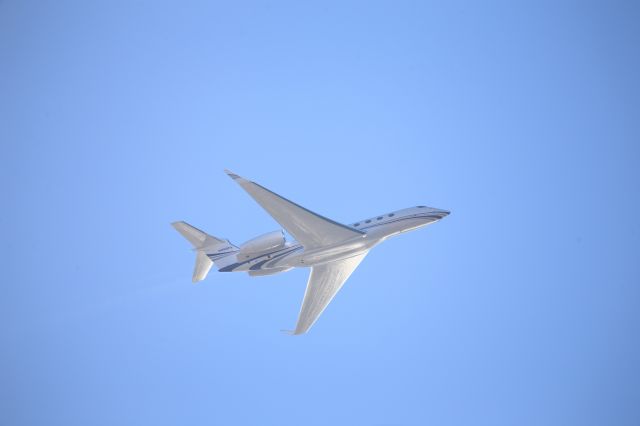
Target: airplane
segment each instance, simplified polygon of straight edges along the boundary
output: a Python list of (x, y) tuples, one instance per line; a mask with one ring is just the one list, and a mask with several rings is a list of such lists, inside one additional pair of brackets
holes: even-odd
[(238, 247), (226, 239), (214, 237), (183, 221), (172, 222), (172, 226), (191, 243), (196, 254), (196, 261), (192, 279), (194, 283), (205, 279), (214, 263), (220, 272), (247, 272), (251, 277), (277, 274), (299, 267), (310, 267), (311, 270), (295, 329), (290, 334), (298, 335), (306, 333), (313, 325), (352, 273), (372, 248), (390, 237), (435, 223), (451, 213), (449, 211), (423, 206), (410, 207), (345, 225), (315, 213), (283, 197), (256, 183), (245, 179), (228, 170), (224, 171), (237, 183), (297, 241), (287, 241), (283, 230), (266, 233), (248, 241)]

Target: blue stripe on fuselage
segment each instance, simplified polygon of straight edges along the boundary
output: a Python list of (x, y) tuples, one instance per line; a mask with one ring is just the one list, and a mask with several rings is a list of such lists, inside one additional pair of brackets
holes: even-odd
[[(299, 245), (292, 247), (291, 246), (280, 249), (270, 253), (263, 254), (259, 256), (229, 265), (219, 269), (219, 272), (231, 272), (238, 267), (245, 264), (249, 263), (265, 256), (272, 256), (277, 253), (281, 254), (277, 256), (283, 255), (301, 248), (303, 246)], [(264, 262), (272, 260), (271, 257)], [(285, 251), (287, 253), (279, 253)]]

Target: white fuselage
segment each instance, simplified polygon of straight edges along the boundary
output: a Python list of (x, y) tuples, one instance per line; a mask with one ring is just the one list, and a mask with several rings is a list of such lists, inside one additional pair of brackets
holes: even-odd
[(352, 257), (369, 250), (379, 243), (392, 236), (432, 224), (449, 214), (448, 211), (419, 206), (397, 211), (356, 222), (348, 226), (361, 231), (366, 234), (339, 243), (318, 248), (305, 250), (299, 242), (287, 242), (284, 246), (265, 253), (260, 253), (247, 259), (237, 259), (232, 263), (220, 269), (221, 272), (252, 272), (258, 274), (283, 272), (294, 267), (307, 267)]

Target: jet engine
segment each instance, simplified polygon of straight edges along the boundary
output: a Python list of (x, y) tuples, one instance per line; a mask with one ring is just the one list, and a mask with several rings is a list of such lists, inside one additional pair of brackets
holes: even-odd
[(238, 254), (239, 258), (248, 258), (256, 255), (262, 253), (284, 247), (285, 243), (284, 231), (280, 230), (261, 235), (244, 243), (240, 246), (240, 250)]

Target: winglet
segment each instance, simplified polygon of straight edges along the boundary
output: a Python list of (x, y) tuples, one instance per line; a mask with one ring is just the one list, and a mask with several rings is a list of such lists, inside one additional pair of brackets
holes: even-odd
[(240, 176), (234, 173), (227, 169), (224, 169), (224, 172), (230, 177), (235, 180), (241, 178)]

